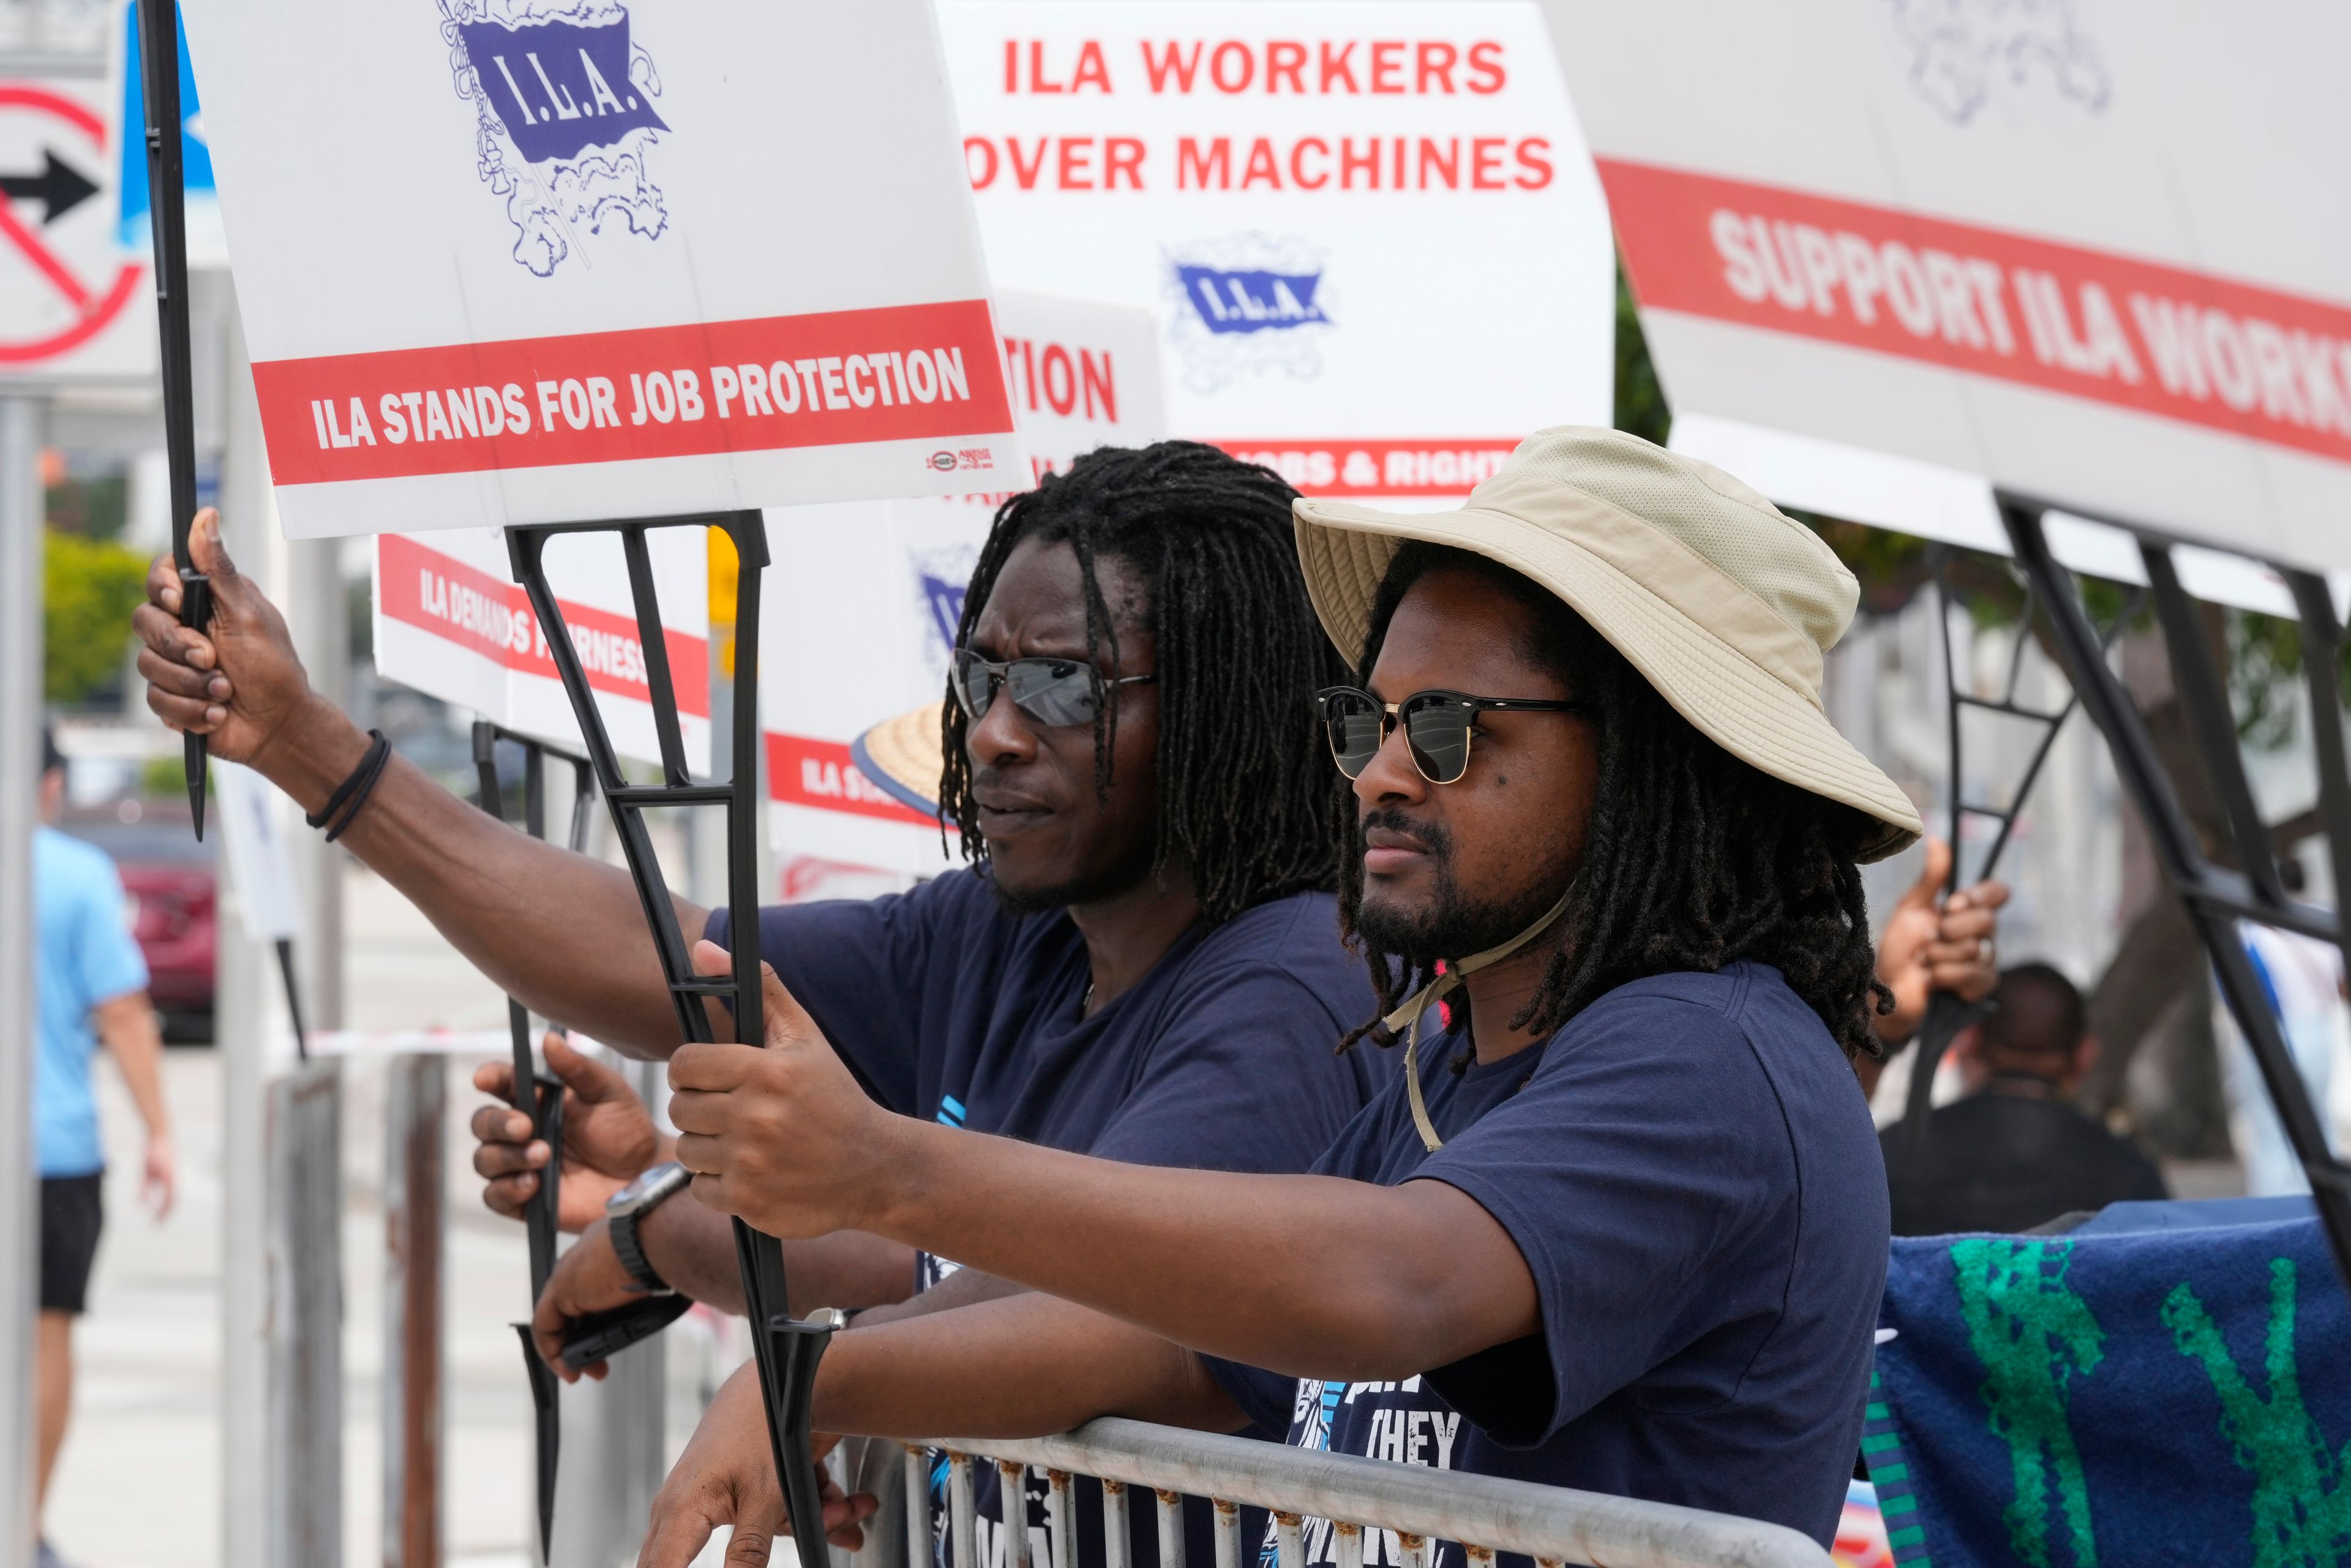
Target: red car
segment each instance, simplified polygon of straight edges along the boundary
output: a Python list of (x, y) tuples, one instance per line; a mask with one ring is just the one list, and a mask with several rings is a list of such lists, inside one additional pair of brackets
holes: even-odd
[(150, 972), (150, 996), (162, 1015), (167, 1040), (181, 1043), (212, 1040), (216, 932), (216, 878), (213, 846), (194, 840), (183, 818), (125, 823), (110, 816), (60, 823), (61, 830), (102, 850), (115, 862), (132, 907), (128, 913)]

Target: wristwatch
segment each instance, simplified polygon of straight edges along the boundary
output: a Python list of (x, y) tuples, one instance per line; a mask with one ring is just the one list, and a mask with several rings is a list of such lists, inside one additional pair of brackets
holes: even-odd
[(645, 1259), (637, 1233), (642, 1218), (690, 1184), (693, 1176), (680, 1162), (671, 1161), (646, 1170), (611, 1196), (606, 1206), (609, 1238), (624, 1270), (649, 1292), (669, 1292), (672, 1289)]

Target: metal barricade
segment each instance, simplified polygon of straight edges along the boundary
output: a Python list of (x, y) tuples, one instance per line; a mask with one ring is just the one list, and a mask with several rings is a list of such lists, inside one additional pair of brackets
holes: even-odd
[[(1059, 1437), (1019, 1440), (938, 1439), (910, 1445), (904, 1484), (908, 1520), (906, 1568), (932, 1568), (933, 1531), (925, 1449), (943, 1449), (948, 1458), (951, 1568), (1069, 1568), (1076, 1561), (1072, 1480), (1090, 1477), (1101, 1481), (1106, 1568), (1128, 1568), (1130, 1493), (1143, 1488), (1157, 1510), (1160, 1568), (1186, 1568), (1181, 1499), (1189, 1493), (1215, 1503), (1215, 1568), (1238, 1568), (1257, 1555), (1257, 1544), (1241, 1540), (1240, 1507), (1262, 1507), (1272, 1515), (1278, 1568), (1302, 1568), (1309, 1521), (1332, 1521), (1331, 1556), (1339, 1568), (1363, 1568), (1366, 1531), (1393, 1532), (1402, 1568), (1430, 1568), (1435, 1542), (1461, 1542), (1469, 1568), (1492, 1568), (1497, 1552), (1526, 1554), (1541, 1568), (1829, 1568), (1833, 1559), (1816, 1542), (1787, 1527), (1667, 1504), (1413, 1466), (1108, 1417)], [(1007, 1499), (1021, 1498), (1029, 1469), (1047, 1475), (1050, 1563), (1030, 1563), (1028, 1530), (1004, 1530), (1001, 1562), (981, 1562), (974, 1504), (973, 1465), (996, 1463)]]

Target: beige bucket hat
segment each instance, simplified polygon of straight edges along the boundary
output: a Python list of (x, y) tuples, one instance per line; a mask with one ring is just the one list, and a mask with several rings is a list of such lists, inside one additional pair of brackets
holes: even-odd
[(936, 816), (944, 767), (942, 734), (944, 698), (894, 716), (871, 727), (851, 743), (852, 759), (859, 769), (895, 800), (927, 816)]
[(1404, 540), (1416, 539), (1476, 551), (1552, 591), (1596, 629), (1703, 735), (1768, 775), (1862, 812), (1884, 826), (1859, 852), (1865, 862), (1898, 852), (1921, 836), (1919, 813), (1900, 789), (1837, 732), (1822, 709), (1823, 653), (1846, 631), (1857, 606), (1857, 582), (1823, 541), (1743, 483), (1713, 467), (1619, 431), (1564, 425), (1534, 434), (1455, 511), (1408, 515), (1330, 500), (1301, 499), (1293, 504), (1299, 553), (1310, 594), (1326, 632), (1350, 662), (1360, 660), (1379, 582)]

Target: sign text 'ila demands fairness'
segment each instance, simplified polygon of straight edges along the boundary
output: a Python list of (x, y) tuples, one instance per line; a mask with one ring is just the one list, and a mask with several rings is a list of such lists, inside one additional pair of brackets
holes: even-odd
[[(504, 536), (492, 529), (446, 529), (418, 535), (381, 534), (374, 541), (373, 649), (378, 674), (477, 714), (515, 733), (538, 736), (576, 751), (580, 737), (549, 650), (549, 630), (510, 574)], [(551, 541), (546, 559), (549, 587), (616, 750), (624, 757), (658, 761), (661, 752), (651, 705), (649, 651), (641, 641), (632, 591), (617, 538), (571, 534)], [(700, 528), (650, 528), (644, 540), (662, 619), (663, 650), (671, 671), (684, 674), (708, 668), (707, 539)], [(689, 768), (708, 768), (710, 713), (707, 682), (681, 677), (674, 688)]]
[(184, 0), (281, 516), (293, 536), (575, 520), (893, 496), (954, 495), (986, 486), (1019, 461), (975, 221), (926, 0), (357, 0), (325, 11), (246, 0)]

